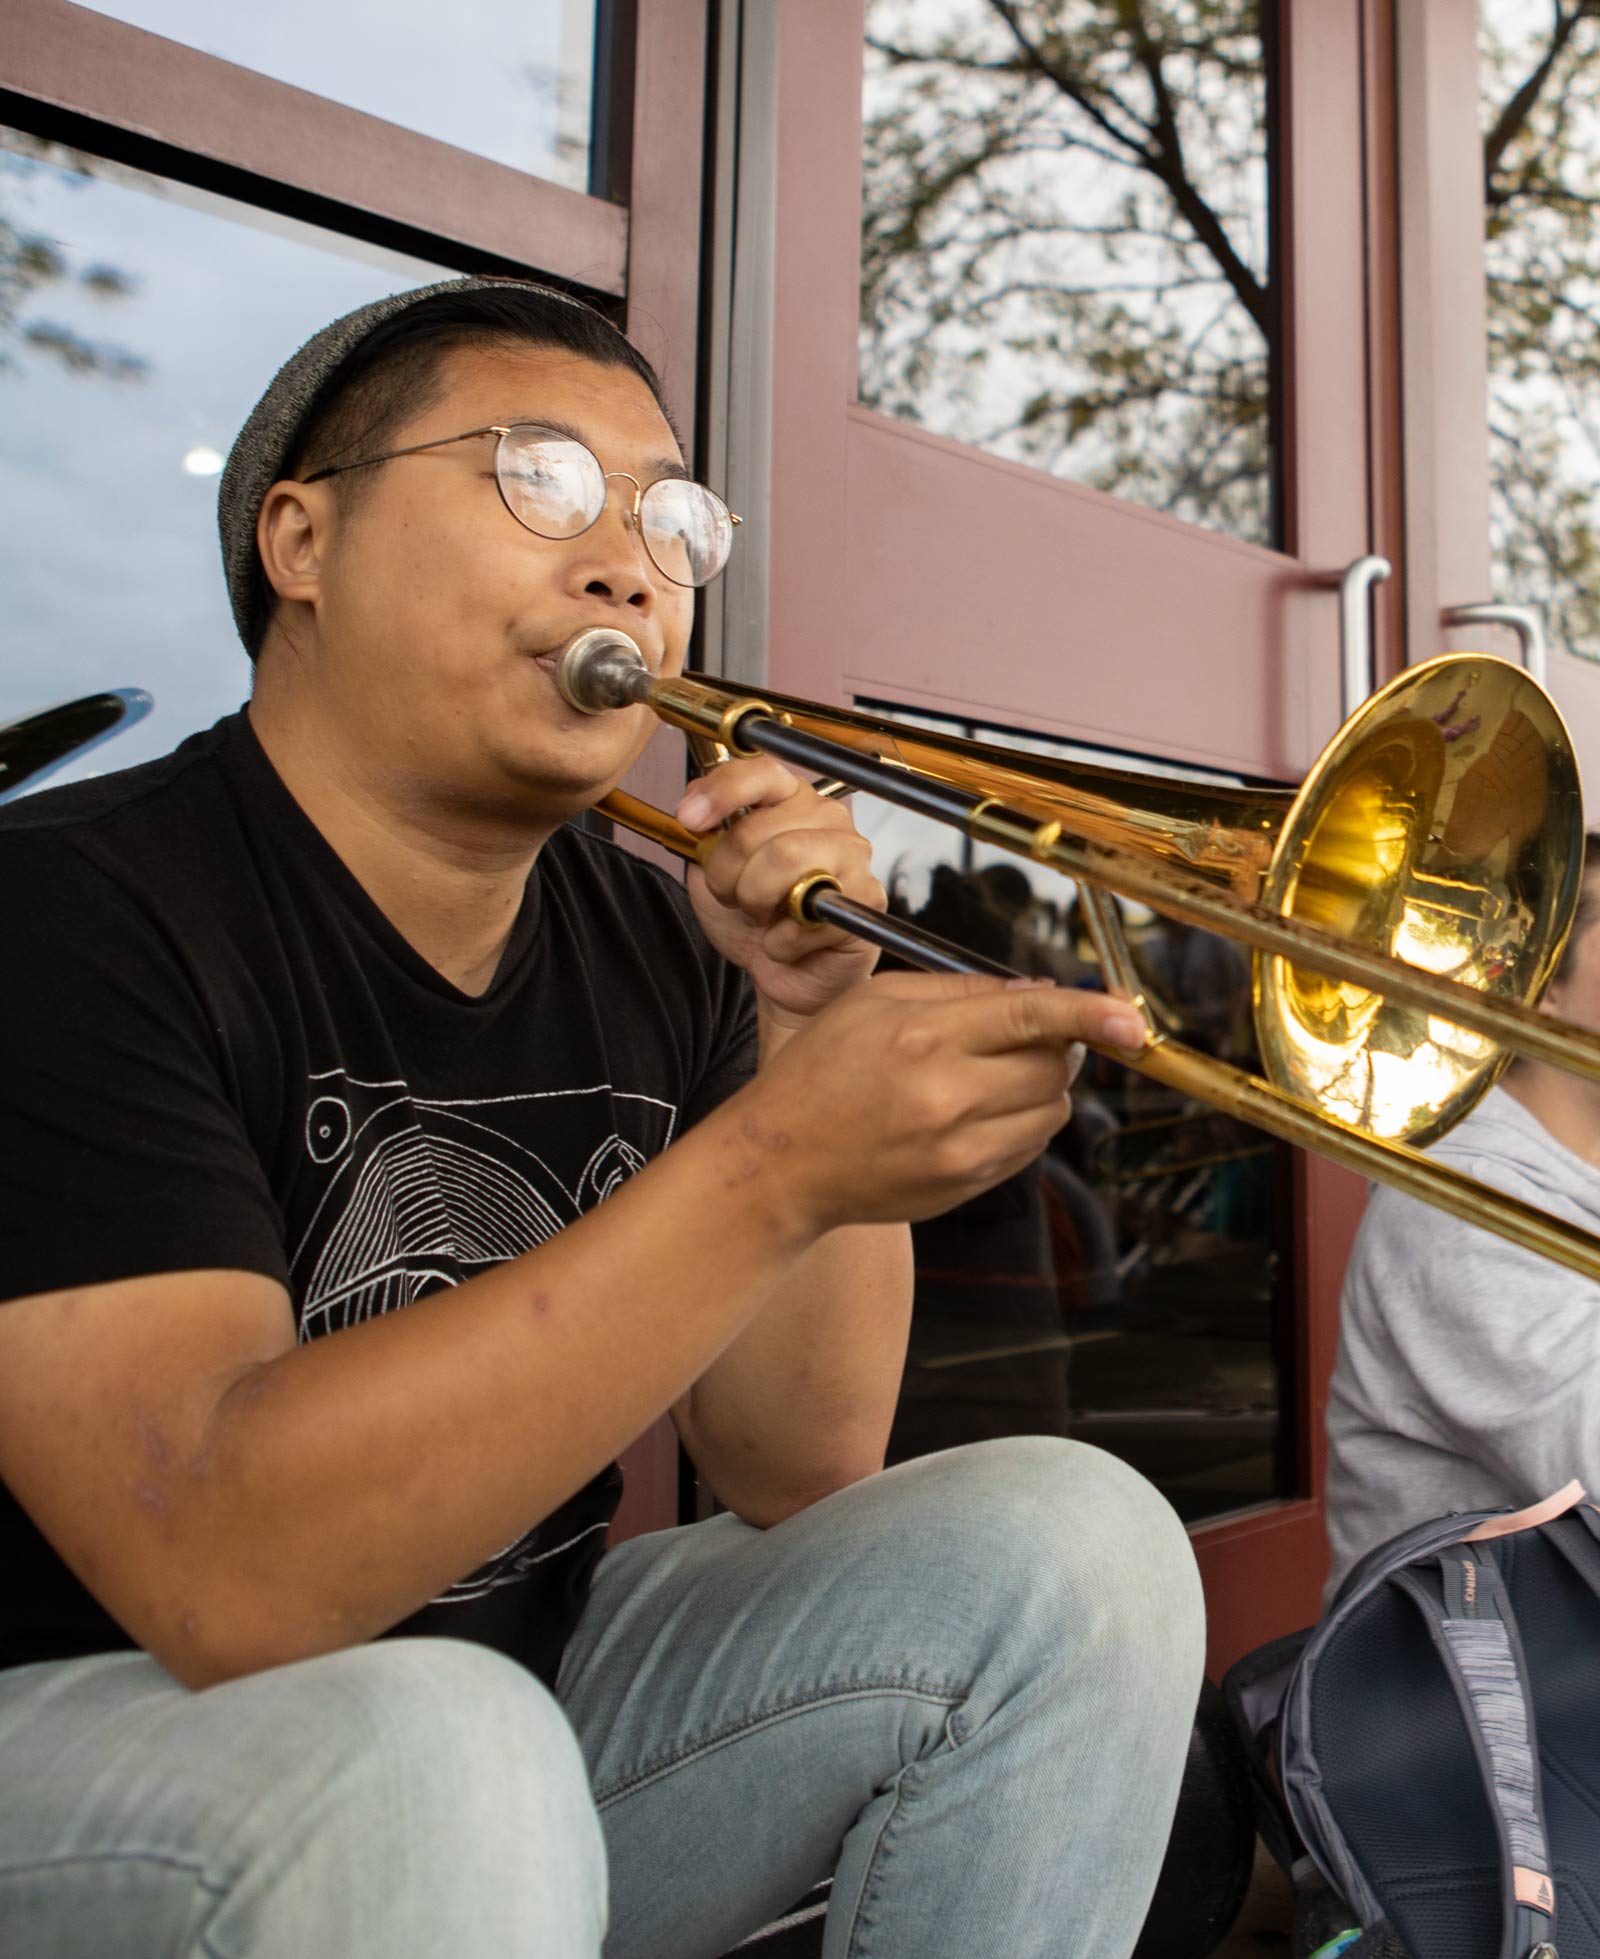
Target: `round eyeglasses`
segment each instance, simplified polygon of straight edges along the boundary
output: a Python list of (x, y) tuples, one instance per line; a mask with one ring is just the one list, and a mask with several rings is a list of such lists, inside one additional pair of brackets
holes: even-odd
[(644, 486), (627, 472), (605, 472), (590, 449), (574, 437), (556, 433), (538, 424), (491, 425), (313, 472), (304, 479), (307, 483), (476, 437), (496, 436), (495, 474), (500, 496), (510, 514), (530, 532), (553, 541), (575, 538), (591, 528), (605, 511), (609, 480), (623, 480), (634, 486), (629, 516), (653, 564), (670, 582), (695, 589), (708, 583), (726, 567), (739, 518), (711, 490), (687, 477), (663, 476)]

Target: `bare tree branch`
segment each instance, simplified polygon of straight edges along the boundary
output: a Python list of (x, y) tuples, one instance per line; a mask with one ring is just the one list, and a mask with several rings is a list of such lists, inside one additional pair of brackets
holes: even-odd
[(1584, 19), (1600, 17), (1598, 0), (1581, 0), (1569, 13), (1558, 0), (1553, 0), (1553, 26), (1545, 53), (1502, 108), (1484, 142), (1485, 203), (1492, 209), (1497, 205), (1496, 176), (1508, 149), (1526, 126), (1575, 30)]
[(1171, 92), (1164, 72), (1161, 49), (1150, 34), (1142, 0), (1134, 0), (1131, 8), (1136, 54), (1149, 79), (1156, 108), (1155, 142), (1149, 167), (1162, 182), (1199, 240), (1210, 253), (1265, 340), (1269, 327), (1266, 295), (1259, 281), (1235, 251), (1223, 225), (1199, 191), (1186, 165)]
[[(1011, 33), (1028, 68), (1076, 104), (1107, 136), (1127, 150), (1130, 156), (1146, 168), (1154, 167), (1146, 141), (1121, 128), (1102, 110), (1081, 77), (1062, 64), (1048, 61), (1043, 53), (1024, 33), (1013, 0), (988, 0), (989, 6)], [(1101, 90), (1133, 126), (1148, 136), (1147, 126), (1108, 88)]]

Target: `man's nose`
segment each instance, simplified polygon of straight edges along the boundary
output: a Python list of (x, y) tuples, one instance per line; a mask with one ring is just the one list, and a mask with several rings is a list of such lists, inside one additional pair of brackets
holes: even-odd
[[(654, 571), (645, 548), (637, 512), (641, 488), (636, 479), (624, 472), (607, 473), (608, 494), (606, 506), (594, 524), (576, 540), (579, 549), (575, 570), (581, 575), (583, 592), (643, 611), (651, 610), (655, 597)], [(614, 482), (621, 486), (614, 495), (609, 488)]]

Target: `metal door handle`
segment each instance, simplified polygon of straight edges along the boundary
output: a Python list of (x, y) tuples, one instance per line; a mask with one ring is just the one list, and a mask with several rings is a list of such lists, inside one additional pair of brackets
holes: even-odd
[(1448, 609), (1442, 614), (1445, 626), (1498, 625), (1511, 629), (1518, 636), (1521, 663), (1527, 672), (1542, 686), (1548, 683), (1547, 646), (1540, 615), (1536, 608), (1489, 602), (1480, 602)]
[(1339, 579), (1342, 708), (1341, 719), (1346, 721), (1375, 690), (1368, 599), (1372, 585), (1390, 578), (1393, 567), (1387, 558), (1369, 553), (1352, 561)]

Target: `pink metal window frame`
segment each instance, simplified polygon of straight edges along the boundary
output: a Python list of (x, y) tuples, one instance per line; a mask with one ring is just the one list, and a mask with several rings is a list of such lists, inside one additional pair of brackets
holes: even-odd
[[(1487, 316), (1483, 206), (1475, 191), (1482, 177), (1477, 9), (1448, 0), (1409, 0), (1399, 11), (1401, 223), (1408, 241), (1403, 292), (1405, 495), (1408, 572), (1406, 623), (1409, 658), (1417, 662), (1449, 647), (1481, 649), (1518, 659), (1517, 639), (1503, 628), (1446, 625), (1448, 611), (1492, 597), (1522, 603), (1521, 593), (1492, 593), (1489, 533), (1490, 467), (1487, 424)], [(1600, 811), (1600, 666), (1551, 648), (1548, 685), (1569, 727), (1588, 786), (1587, 815), (1592, 824)]]
[(88, 119), (103, 129), (158, 141), (190, 155), (503, 260), (537, 264), (545, 271), (611, 297), (625, 292), (629, 214), (622, 208), (539, 179), (63, 0), (0, 0), (0, 86), (40, 105)]

